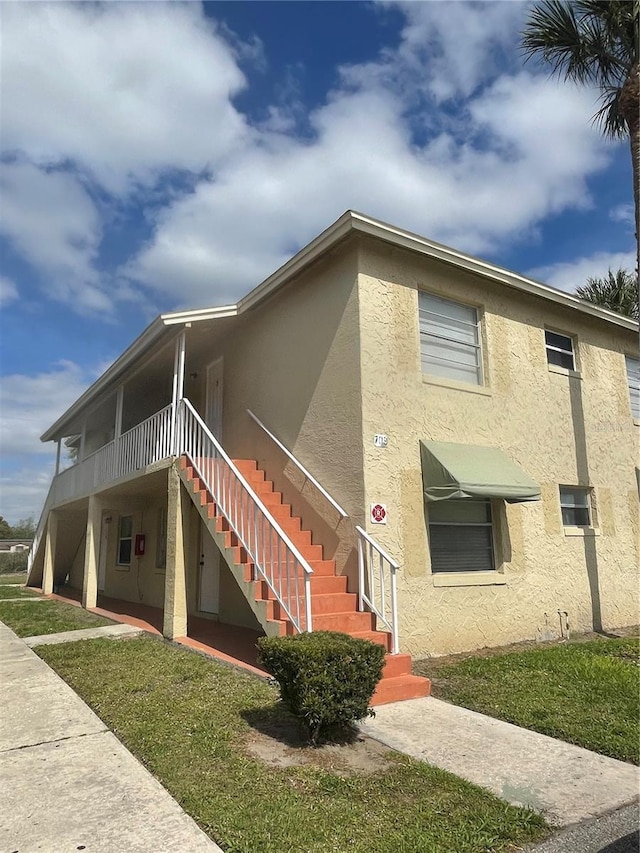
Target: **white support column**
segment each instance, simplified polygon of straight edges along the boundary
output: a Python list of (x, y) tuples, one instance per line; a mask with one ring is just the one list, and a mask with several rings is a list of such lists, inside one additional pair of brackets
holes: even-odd
[(44, 565), (43, 567), (42, 588), (43, 594), (48, 595), (53, 592), (55, 565), (55, 558), (58, 524), (58, 517), (56, 511), (50, 511), (48, 516), (45, 543)]
[(90, 495), (89, 500), (86, 533), (82, 599), (82, 607), (87, 608), (95, 608), (97, 604), (97, 584), (102, 514), (102, 504), (96, 495)]
[(186, 583), (185, 540), (183, 525), (183, 501), (181, 480), (173, 464), (168, 470), (167, 546), (166, 555), (165, 588), (163, 634), (168, 640), (187, 635), (187, 606)]
[(61, 447), (62, 439), (57, 440), (56, 462), (55, 471), (56, 476), (59, 473), (60, 469)]
[(114, 430), (114, 437), (115, 439), (119, 438), (122, 433), (124, 386), (122, 385), (117, 388), (115, 421)]
[(176, 340), (174, 362), (174, 370), (172, 392), (171, 446), (173, 455), (178, 455), (177, 438), (177, 423), (178, 405), (184, 395), (184, 382), (186, 347), (186, 332), (184, 329), (179, 335)]

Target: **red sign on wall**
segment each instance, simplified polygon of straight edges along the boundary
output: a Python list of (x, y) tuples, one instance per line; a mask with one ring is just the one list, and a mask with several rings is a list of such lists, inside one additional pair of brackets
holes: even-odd
[(386, 505), (378, 503), (372, 503), (371, 506), (370, 519), (372, 523), (382, 524), (386, 524), (387, 518), (387, 514)]

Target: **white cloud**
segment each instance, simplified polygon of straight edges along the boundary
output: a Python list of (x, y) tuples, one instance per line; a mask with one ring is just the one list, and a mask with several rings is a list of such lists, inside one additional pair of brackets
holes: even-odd
[(399, 54), (403, 65), (411, 65), (423, 73), (425, 64), (429, 66), (429, 73), (423, 76), (426, 87), (439, 103), (457, 97), (469, 98), (487, 80), (494, 76), (498, 68), (513, 50), (527, 10), (526, 3), (512, 2), (412, 2), (399, 3), (406, 17)]
[(40, 442), (39, 437), (86, 389), (95, 378), (95, 371), (87, 371), (72, 362), (61, 361), (48, 371), (33, 375), (13, 374), (2, 377), (2, 408), (0, 416), (0, 445), (4, 457), (35, 453), (50, 454), (52, 445)]
[(621, 204), (609, 210), (609, 216), (612, 221), (622, 223), (630, 227), (631, 231), (635, 228), (634, 215), (634, 206), (631, 204)]
[[(7, 227), (11, 238), (28, 260), (52, 273), (52, 294), (78, 307), (108, 310), (115, 300), (156, 300), (163, 306), (213, 304), (240, 297), (346, 209), (355, 208), (471, 252), (487, 253), (532, 232), (547, 215), (591, 204), (585, 180), (606, 163), (606, 145), (590, 124), (594, 95), (520, 70), (518, 33), (526, 7), (519, 3), (406, 3), (398, 5), (407, 19), (397, 48), (385, 48), (375, 61), (342, 69), (339, 85), (308, 118), (308, 135), (296, 136), (298, 104), (264, 104), (265, 123), (254, 126), (235, 107), (233, 97), (248, 83), (238, 64), (245, 58), (262, 67), (266, 61), (258, 40), (245, 45), (205, 18), (200, 4), (6, 4), (3, 90), (3, 142), (35, 165), (13, 164), (7, 168), (19, 177)], [(107, 283), (95, 272), (105, 212), (92, 201), (105, 191), (144, 203), (155, 230), (145, 246)], [(156, 181), (162, 170), (189, 171), (193, 190), (163, 200)], [(453, 99), (455, 110), (441, 106)], [(62, 172), (72, 162), (74, 173)]]
[(98, 212), (89, 195), (73, 175), (59, 171), (45, 171), (25, 162), (0, 163), (0, 190), (2, 194), (2, 217), (0, 221), (0, 232), (10, 239), (23, 258), (46, 275), (47, 295), (71, 303), (80, 310), (110, 310), (111, 302), (99, 287), (100, 277), (94, 266), (101, 234), (101, 225)]
[(50, 486), (55, 467), (54, 456), (45, 465), (41, 459), (37, 465), (29, 465), (12, 472), (8, 475), (0, 475), (0, 491), (1, 499), (0, 514), (11, 524), (15, 524), (21, 519), (33, 517), (37, 524), (40, 513)]
[(5, 276), (0, 274), (0, 306), (5, 306), (14, 301), (18, 298), (18, 290), (14, 282)]
[(47, 3), (4, 3), (3, 11), (2, 92), (2, 141), (5, 151), (20, 151), (39, 165), (59, 164), (70, 160), (93, 176), (103, 186), (116, 193), (130, 191), (133, 184), (153, 182), (161, 169), (201, 170), (215, 165), (242, 142), (248, 133), (245, 121), (229, 100), (243, 88), (246, 82), (236, 60), (236, 49), (223, 39), (205, 18), (199, 3), (107, 3), (103, 4)]
[(86, 389), (102, 371), (103, 364), (89, 370), (69, 361), (60, 361), (47, 370), (35, 375), (15, 374), (4, 376), (2, 382), (2, 406), (0, 412), (0, 440), (2, 473), (0, 477), (0, 514), (12, 523), (19, 519), (33, 515), (37, 520), (53, 476), (56, 452), (54, 442), (40, 442), (40, 436)]
[(578, 258), (569, 262), (562, 262), (547, 266), (533, 269), (527, 274), (532, 278), (541, 281), (568, 292), (575, 292), (576, 288), (585, 284), (588, 278), (604, 278), (610, 269), (615, 272), (620, 268), (624, 268), (633, 271), (636, 264), (636, 255), (632, 252), (620, 252), (616, 253), (598, 252), (588, 257)]
[(182, 305), (211, 304), (237, 298), (283, 262), (293, 251), (348, 208), (360, 210), (471, 252), (486, 252), (536, 226), (540, 219), (569, 205), (586, 207), (589, 203), (584, 176), (605, 165), (602, 140), (589, 124), (590, 94), (573, 88), (561, 89), (553, 82), (524, 73), (515, 78), (502, 78), (469, 105), (468, 137), (462, 142), (450, 133), (442, 133), (420, 149), (415, 146), (402, 115), (403, 104), (391, 91), (373, 88), (339, 93), (309, 117), (316, 138), (300, 142), (286, 133), (265, 133), (262, 145), (242, 149), (211, 181), (202, 181), (190, 196), (176, 200), (160, 214), (153, 240), (127, 268), (126, 273), (165, 296), (176, 293), (179, 281)]

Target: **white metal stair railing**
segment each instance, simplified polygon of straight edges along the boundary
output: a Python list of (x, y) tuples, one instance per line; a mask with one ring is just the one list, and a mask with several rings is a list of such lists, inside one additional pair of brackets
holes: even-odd
[[(354, 525), (358, 541), (359, 590), (358, 595), (358, 608), (361, 612), (367, 609), (375, 614), (391, 635), (391, 654), (399, 654), (397, 599), (397, 581), (396, 574), (400, 567), (368, 533), (358, 526)], [(348, 514), (319, 482), (249, 408), (246, 413), (314, 486), (337, 511), (343, 519), (349, 518)]]
[(311, 595), (310, 582), (314, 570), (285, 533), (236, 466), (223, 449), (189, 401), (185, 398), (180, 403), (177, 442), (178, 452), (186, 454), (224, 517), (248, 554), (254, 566), (254, 579), (263, 579), (268, 585), (298, 633), (312, 631)]
[[(399, 566), (381, 547), (377, 542), (360, 527), (356, 525), (355, 529), (358, 535), (359, 599), (359, 609), (363, 610), (365, 606), (378, 617), (391, 634), (391, 654), (399, 654), (397, 600), (397, 580), (396, 576)], [(387, 588), (385, 577), (389, 574), (389, 584)]]

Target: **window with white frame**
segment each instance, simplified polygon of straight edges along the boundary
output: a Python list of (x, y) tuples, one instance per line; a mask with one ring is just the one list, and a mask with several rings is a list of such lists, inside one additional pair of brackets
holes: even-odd
[(549, 330), (545, 330), (545, 344), (548, 364), (561, 367), (570, 370), (575, 370), (574, 340), (569, 336), (565, 335)]
[(577, 487), (565, 486), (560, 486), (560, 501), (563, 525), (569, 527), (591, 527), (590, 489)]
[(133, 516), (121, 516), (119, 523), (119, 535), (117, 565), (129, 566), (131, 564), (132, 544)]
[(157, 528), (156, 557), (156, 568), (161, 569), (166, 569), (167, 539), (167, 507), (160, 507), (158, 511)]
[(429, 530), (429, 544), (432, 573), (477, 571), (495, 571), (495, 561), (491, 503), (490, 499), (480, 500), (466, 499), (460, 500), (451, 499), (438, 502), (429, 502), (427, 506)]
[(419, 293), (419, 319), (422, 369), (425, 373), (444, 378), (477, 385), (482, 384), (482, 360), (478, 316), (476, 308), (424, 292)]
[(640, 360), (629, 356), (625, 356), (630, 401), (632, 416), (635, 419), (640, 419)]

